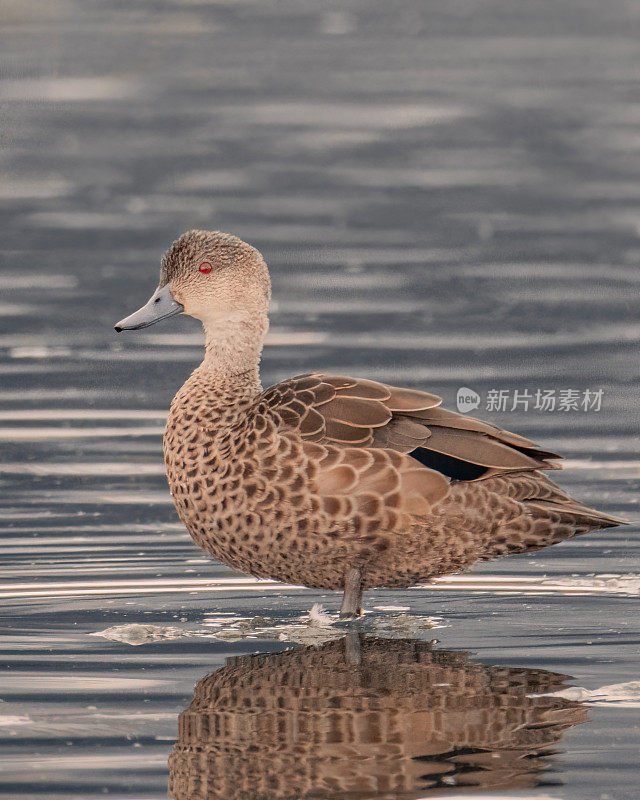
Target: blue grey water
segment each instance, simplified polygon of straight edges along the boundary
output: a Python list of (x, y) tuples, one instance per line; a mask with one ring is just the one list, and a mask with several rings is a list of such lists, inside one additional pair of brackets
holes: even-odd
[[(144, 302), (155, 286), (159, 257), (171, 240), (190, 227), (226, 229), (259, 246), (272, 270), (275, 303), (263, 367), (264, 384), (315, 368), (426, 388), (454, 408), (460, 386), (481, 395), (477, 415), (532, 438), (570, 459), (558, 482), (590, 505), (633, 521), (630, 526), (590, 534), (544, 551), (478, 566), (465, 582), (409, 592), (374, 592), (365, 600), (378, 622), (399, 613), (440, 618), (437, 630), (412, 629), (411, 637), (438, 638), (437, 648), (466, 651), (477, 664), (565, 673), (587, 691), (624, 683), (623, 700), (591, 703), (588, 722), (569, 728), (529, 785), (484, 786), (482, 796), (622, 800), (640, 797), (640, 727), (632, 690), (640, 678), (638, 390), (640, 207), (640, 5), (622, 0), (519, 3), (413, 0), (382, 4), (280, 0), (103, 2), (21, 0), (1, 4), (0, 299), (1, 576), (0, 798), (141, 799), (166, 797), (169, 753), (197, 682), (234, 656), (295, 646), (284, 631), (318, 603), (334, 613), (339, 597), (288, 587), (258, 585), (203, 556), (177, 521), (162, 473), (161, 432), (170, 397), (199, 360), (201, 335), (195, 320), (179, 318), (131, 336), (114, 334), (112, 324)], [(142, 640), (91, 635), (131, 624)], [(534, 409), (537, 390), (555, 392), (556, 409)], [(400, 790), (377, 791), (374, 778), (361, 798), (400, 798)], [(486, 408), (493, 390), (507, 392), (507, 407)], [(191, 798), (210, 798), (195, 775)], [(529, 408), (512, 400), (515, 391), (530, 393)], [(586, 392), (601, 391), (600, 401), (582, 406)], [(457, 794), (454, 778), (437, 789)]]

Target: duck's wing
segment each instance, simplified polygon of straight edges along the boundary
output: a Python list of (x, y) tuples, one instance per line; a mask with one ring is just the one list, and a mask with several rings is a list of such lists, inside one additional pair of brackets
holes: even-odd
[(395, 387), (373, 381), (323, 373), (313, 373), (295, 377), (278, 384), (265, 392), (261, 399), (280, 419), (283, 426), (296, 430), (304, 440), (326, 446), (354, 449), (379, 449), (408, 455), (415, 466), (420, 465), (455, 480), (478, 480), (509, 472), (559, 468), (553, 460), (561, 458), (552, 452), (540, 449), (530, 440), (477, 419), (439, 408), (442, 398), (426, 392)]
[[(376, 438), (375, 432), (389, 424), (393, 412), (379, 399), (392, 394), (379, 384), (327, 375), (314, 374), (296, 377), (272, 387), (261, 398), (259, 404), (263, 416), (275, 419), (285, 449), (293, 458), (302, 438), (302, 449), (313, 488), (323, 511), (339, 522), (343, 520), (353, 526), (356, 533), (374, 535), (381, 530), (390, 531), (405, 529), (414, 518), (426, 516), (434, 505), (448, 493), (451, 480), (446, 475), (419, 462), (398, 448)], [(361, 386), (360, 392), (351, 392), (357, 385)]]

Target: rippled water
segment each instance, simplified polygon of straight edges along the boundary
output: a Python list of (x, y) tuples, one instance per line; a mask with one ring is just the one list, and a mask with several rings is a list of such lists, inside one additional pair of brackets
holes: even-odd
[[(640, 736), (638, 725), (640, 550), (638, 542), (638, 319), (640, 187), (639, 7), (632, 3), (404, 2), (374, 9), (366, 3), (234, 2), (83, 3), (77, 0), (5, 2), (2, 11), (0, 341), (2, 675), (0, 681), (0, 797), (5, 798), (165, 798), (171, 753), (171, 790), (178, 798), (418, 798), (475, 787), (477, 796), (629, 800), (637, 795)], [(171, 239), (190, 226), (229, 230), (259, 246), (272, 268), (275, 302), (263, 369), (265, 384), (316, 367), (424, 387), (454, 406), (461, 385), (481, 394), (480, 416), (528, 436), (571, 459), (559, 482), (594, 507), (632, 519), (632, 525), (589, 535), (537, 553), (489, 563), (426, 590), (370, 593), (360, 632), (346, 639), (334, 618), (338, 596), (253, 580), (214, 563), (195, 548), (175, 516), (162, 472), (160, 436), (169, 399), (200, 357), (201, 335), (194, 320), (174, 319), (149, 331), (117, 337), (111, 324), (145, 301), (154, 287), (159, 256)], [(601, 411), (486, 410), (486, 398), (493, 389), (603, 391)]]

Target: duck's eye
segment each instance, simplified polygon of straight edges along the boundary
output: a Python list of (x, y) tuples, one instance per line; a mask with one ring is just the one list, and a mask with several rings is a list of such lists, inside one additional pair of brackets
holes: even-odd
[(199, 265), (199, 270), (201, 273), (208, 274), (212, 271), (212, 265), (208, 262), (204, 262)]

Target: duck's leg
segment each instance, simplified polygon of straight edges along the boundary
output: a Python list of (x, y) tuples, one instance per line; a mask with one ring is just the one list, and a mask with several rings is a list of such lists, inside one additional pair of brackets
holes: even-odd
[(361, 571), (351, 566), (346, 573), (343, 599), (340, 614), (340, 619), (354, 619), (360, 616), (362, 613), (361, 603), (362, 599), (362, 578)]
[(350, 631), (345, 638), (345, 659), (348, 666), (357, 667), (361, 665), (361, 649), (360, 636), (353, 631)]

